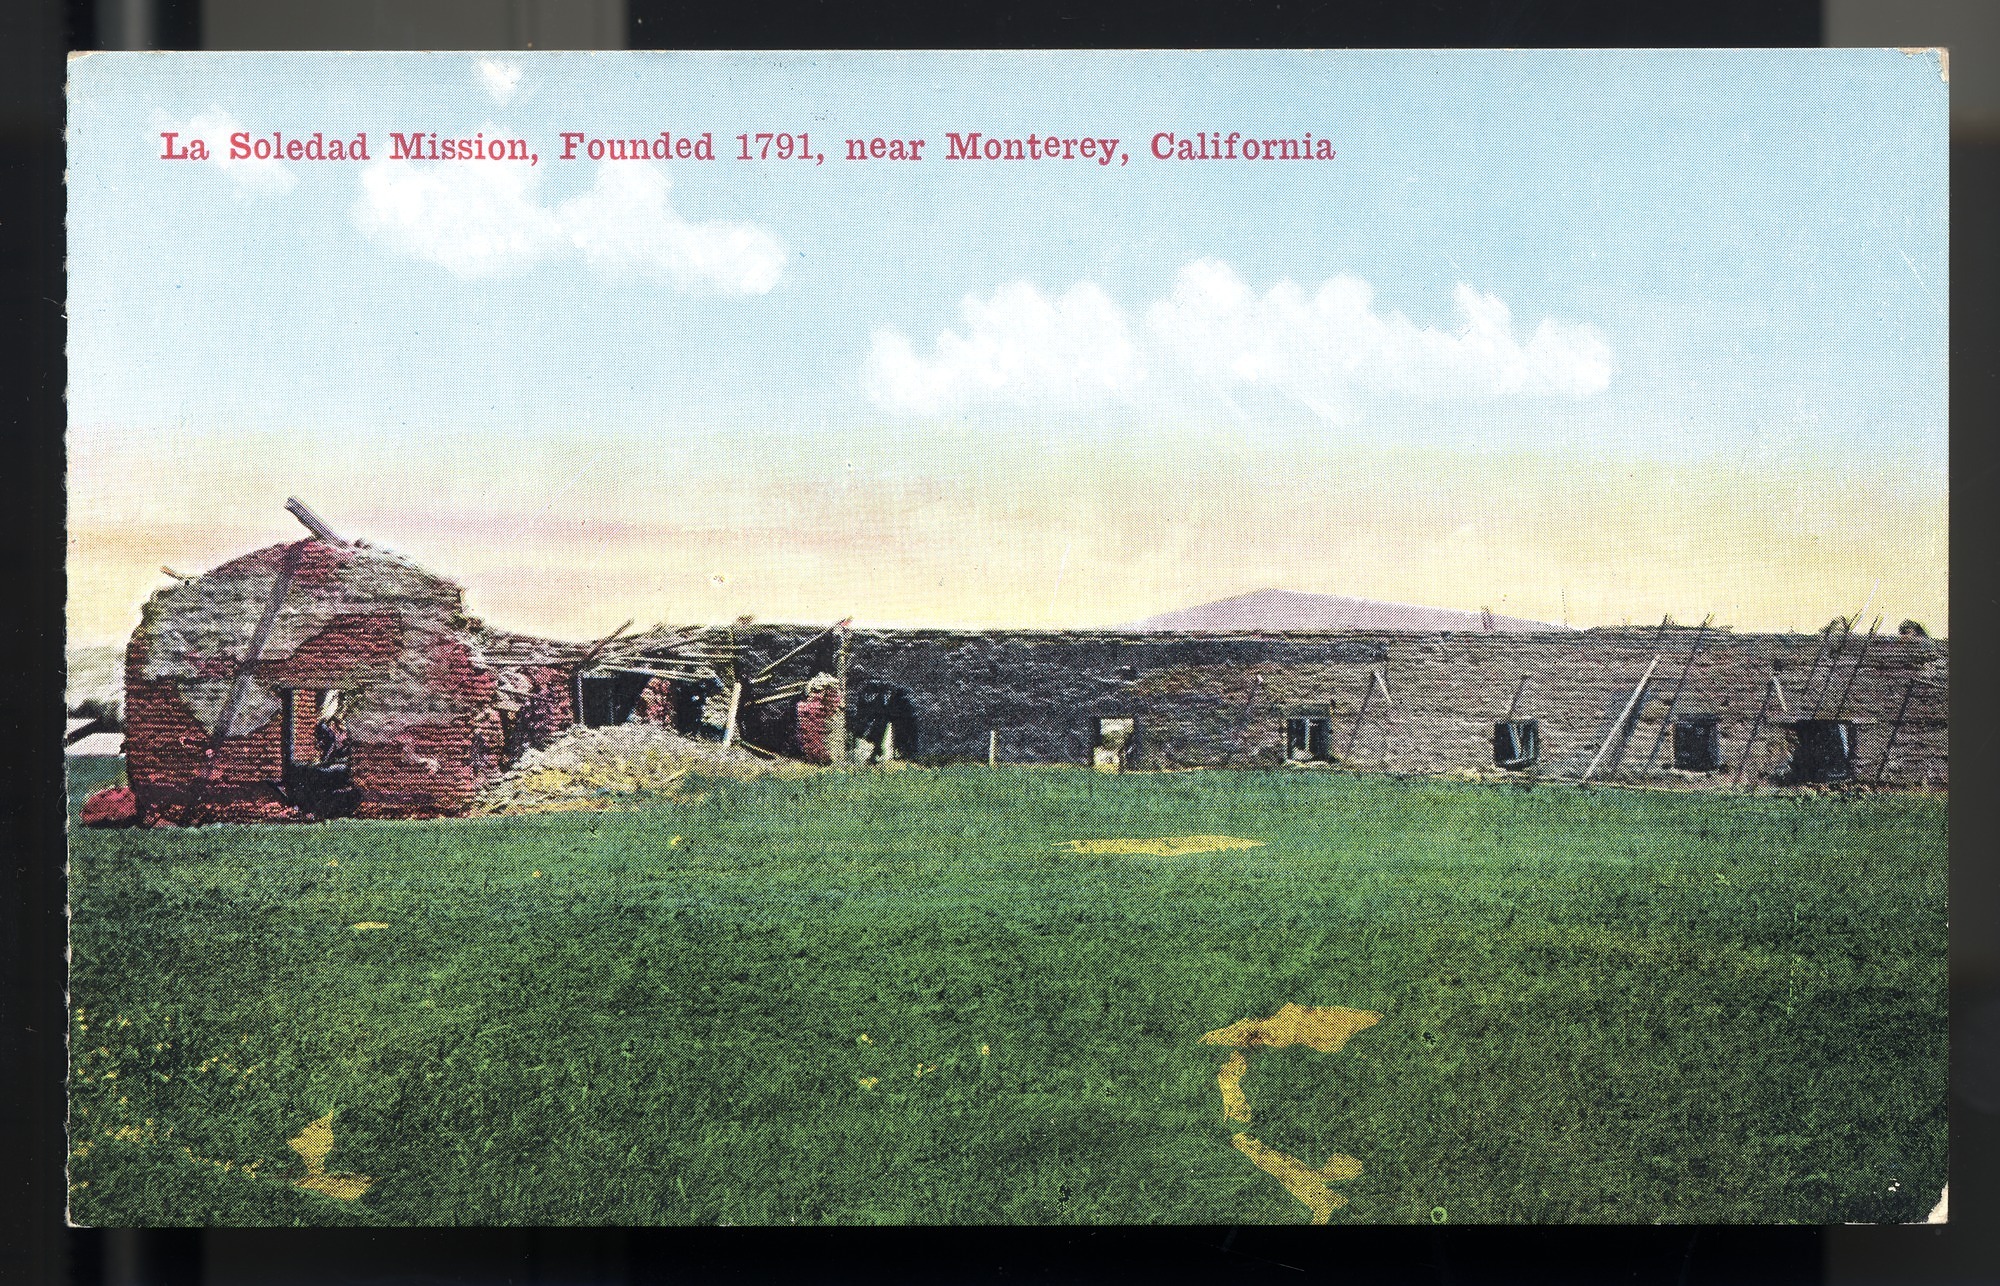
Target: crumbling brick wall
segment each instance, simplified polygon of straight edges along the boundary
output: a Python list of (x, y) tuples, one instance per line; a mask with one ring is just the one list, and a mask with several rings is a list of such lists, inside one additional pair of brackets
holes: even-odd
[[(748, 684), (738, 711), (737, 727), (739, 740), (770, 752), (820, 763), (833, 762), (829, 731), (839, 727), (842, 704), (837, 683), (830, 694), (820, 676), (831, 676), (837, 668), (841, 634), (820, 627), (748, 626), (740, 624), (715, 630), (716, 642), (734, 656), (728, 676), (747, 680), (771, 671), (756, 684)], [(757, 699), (765, 693), (802, 684), (812, 685), (794, 697), (765, 703)], [(726, 689), (712, 700), (726, 708), (728, 697)]]
[[(127, 707), (138, 715), (126, 734), (127, 773), (143, 820), (159, 824), (297, 819), (300, 815), (284, 794), (283, 710), (287, 691), (294, 692), (293, 752), (298, 761), (314, 760), (313, 721), (320, 691), (341, 692), (358, 817), (418, 817), (462, 812), (506, 758), (495, 669), (482, 662), (474, 645), (477, 624), (464, 616), (458, 587), (384, 551), (311, 539), (257, 551), (152, 596), (127, 650)], [(530, 673), (528, 714), (538, 725), (567, 724), (569, 704), (564, 680)], [(266, 617), (270, 626), (261, 648), (251, 655), (254, 633)]]
[[(1711, 785), (1733, 776), (1774, 668), (1796, 715), (1808, 707), (1859, 721), (1857, 766), (1863, 779), (1937, 788), (1948, 784), (1948, 643), (1918, 636), (1844, 640), (1825, 663), (1822, 636), (1709, 633), (1689, 666), (1696, 631), (1687, 628), (1489, 633), (1150, 634), (1034, 631), (840, 631), (741, 625), (713, 632), (729, 656), (728, 678), (749, 683), (737, 734), (750, 745), (823, 763), (842, 759), (863, 692), (892, 689), (913, 720), (898, 736), (900, 754), (935, 761), (984, 761), (992, 737), (1002, 762), (1090, 764), (1100, 719), (1134, 720), (1131, 767), (1274, 767), (1286, 762), (1286, 719), (1306, 714), (1331, 721), (1331, 750), (1353, 767), (1420, 773), (1491, 771), (1493, 729), (1525, 673), (1519, 716), (1540, 721), (1543, 773), (1577, 776), (1605, 741), (1652, 657), (1660, 657), (1622, 756), (1606, 756), (1598, 776), (1638, 778), (1686, 668), (1678, 714), (1715, 714), (1724, 746), (1725, 771), (1696, 778), (1655, 767), (1646, 779)], [(381, 550), (309, 540), (258, 551), (153, 596), (126, 651), (126, 769), (142, 820), (158, 823), (283, 820), (300, 816), (282, 795), (284, 693), (294, 692), (294, 744), (309, 758), (316, 693), (342, 692), (359, 816), (408, 817), (460, 813), (517, 747), (543, 744), (575, 722), (575, 670), (556, 645), (494, 633), (464, 615), (459, 587)], [(1788, 755), (1780, 708), (1772, 705), (1746, 769), (1753, 781), (1776, 777)], [(671, 724), (676, 688), (658, 679), (640, 693), (640, 717)], [(253, 658), (251, 636), (268, 614), (268, 636)], [(1885, 756), (1891, 725), (1908, 697), (1892, 751)], [(1380, 672), (1391, 698), (1366, 697)]]
[(637, 705), (638, 716), (642, 721), (668, 727), (673, 726), (675, 705), (672, 681), (655, 677), (648, 682), (640, 694)]
[(527, 744), (544, 745), (575, 723), (574, 668), (554, 665), (522, 665), (508, 668), (527, 692), (519, 714)]
[(833, 737), (838, 726), (843, 696), (837, 681), (832, 675), (822, 674), (814, 678), (804, 697), (797, 702), (795, 713), (795, 741), (797, 755), (808, 762), (823, 764), (832, 763), (839, 748), (833, 745)]

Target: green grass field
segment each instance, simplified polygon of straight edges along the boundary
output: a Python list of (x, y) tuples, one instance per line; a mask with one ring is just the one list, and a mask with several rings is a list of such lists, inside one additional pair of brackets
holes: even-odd
[[(1239, 1129), (1316, 1167), (1339, 1151), (1363, 1163), (1333, 1221), (1905, 1221), (1924, 1217), (1946, 1177), (1946, 800), (1911, 796), (1755, 797), (1495, 786), (1292, 772), (1101, 776), (1078, 770), (911, 769), (706, 784), (699, 798), (639, 800), (630, 810), (468, 820), (73, 834), (72, 1210), (81, 1224), (1306, 1222), (1308, 1209), (1229, 1143)], [(1251, 1126), (1225, 1121), (1215, 1075), (1228, 1053), (1200, 1036), (1291, 1003), (1369, 1008), (1383, 1017), (1334, 1054), (1298, 1047), (1247, 1051)], [(1240, 836), (1265, 846), (1178, 857), (1076, 856), (1059, 840), (1191, 834)], [(351, 1202), (295, 1186), (308, 1170), (286, 1141), (332, 1112), (328, 1170), (373, 1181)], [(76, 793), (116, 767), (84, 765)]]

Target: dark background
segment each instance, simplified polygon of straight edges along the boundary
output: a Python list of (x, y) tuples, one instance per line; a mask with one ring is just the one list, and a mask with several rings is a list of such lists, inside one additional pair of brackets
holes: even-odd
[(664, 1281), (950, 1282), (1328, 1278), (1369, 1282), (1889, 1283), (2000, 1282), (1995, 1156), (2000, 1136), (2000, 945), (1996, 926), (1995, 801), (1976, 787), (1995, 766), (1982, 724), (1993, 715), (1995, 594), (1983, 554), (1993, 546), (1990, 505), (1956, 507), (1953, 540), (1955, 815), (1951, 896), (1953, 1005), (1952, 1224), (1947, 1228), (1480, 1229), (1292, 1228), (1025, 1230), (72, 1230), (64, 1226), (63, 788), (56, 746), (62, 713), (64, 326), (62, 142), (65, 49), (443, 48), (1434, 47), (1953, 45), (1951, 404), (1954, 495), (1983, 498), (1995, 478), (1996, 230), (2000, 230), (2000, 8), (1978, 0), (1414, 0), (1410, 3), (1252, 0), (1140, 5), (844, 3), (701, 5), (632, 0), (0, 0), (0, 424), (6, 432), (0, 529), (8, 595), (0, 616), (8, 682), (0, 684), (0, 817), (11, 830), (0, 853), (0, 933), (9, 969), (0, 1014), (0, 1281), (122, 1286), (157, 1283), (402, 1282), (630, 1283)]

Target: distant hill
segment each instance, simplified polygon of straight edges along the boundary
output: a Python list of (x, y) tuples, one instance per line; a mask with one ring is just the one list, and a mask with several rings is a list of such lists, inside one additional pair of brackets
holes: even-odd
[(1264, 589), (1146, 618), (1118, 628), (1138, 632), (1182, 632), (1378, 630), (1386, 631), (1517, 632), (1543, 631), (1562, 628), (1547, 623), (1484, 613), (1272, 589)]

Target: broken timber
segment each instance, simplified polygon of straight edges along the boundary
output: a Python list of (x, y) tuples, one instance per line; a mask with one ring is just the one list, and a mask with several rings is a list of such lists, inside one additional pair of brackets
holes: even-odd
[(805, 694), (810, 686), (810, 681), (801, 681), (773, 689), (769, 692), (751, 700), (751, 705), (762, 705), (795, 699)]
[(1749, 762), (1752, 751), (1766, 719), (1776, 678), (1774, 669), (1764, 690), (1762, 703), (1754, 721), (1732, 781), (1732, 785), (1740, 784)]
[(1704, 617), (1681, 674), (1672, 695), (1642, 773), (1649, 775), (1672, 725), (1678, 702), (1683, 693), (1695, 662), (1701, 651), (1704, 639), (1713, 618), (1713, 612)]
[(1644, 693), (1653, 673), (1661, 658), (1656, 654), (1638, 685), (1634, 689), (1623, 710), (1607, 733), (1604, 740), (1580, 779), (1587, 783), (1614, 740), (1619, 738), (1634, 710)]
[(218, 747), (231, 735), (236, 714), (248, 690), (254, 668), (259, 660), (288, 594), (301, 557), (299, 545), (287, 546), (276, 575), (272, 592), (237, 669), (232, 686), (217, 720), (213, 736), (213, 746)]
[(851, 622), (851, 617), (839, 621), (795, 647), (751, 677), (750, 682), (755, 683), (767, 678), (786, 662), (829, 635), (848, 626)]
[(347, 543), (335, 534), (312, 510), (296, 497), (287, 498), (285, 508), (312, 533), (312, 535), (323, 542), (334, 545), (343, 545)]
[(1890, 728), (1874, 777), (1875, 785), (1881, 785), (1887, 764), (1910, 704), (1913, 693), (1918, 681), (1913, 677), (1906, 686), (1899, 708)]

